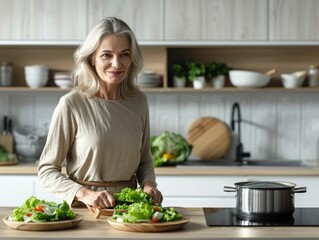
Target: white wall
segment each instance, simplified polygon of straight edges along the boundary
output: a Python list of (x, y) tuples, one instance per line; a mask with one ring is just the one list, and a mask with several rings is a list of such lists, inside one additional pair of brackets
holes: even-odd
[[(179, 132), (185, 137), (192, 121), (201, 116), (214, 116), (229, 124), (231, 115), (231, 104), (236, 101), (240, 103), (242, 112), (242, 139), (245, 150), (251, 152), (251, 159), (289, 159), (294, 160), (299, 159), (309, 162), (319, 159), (319, 94), (315, 92), (301, 93), (296, 92), (286, 93), (277, 92), (271, 93), (250, 92), (242, 93), (211, 92), (209, 93), (147, 93), (150, 109), (151, 133), (159, 136), (164, 130)], [(16, 127), (28, 124), (34, 126), (40, 126), (50, 121), (54, 109), (59, 99), (63, 94), (51, 93), (2, 93), (0, 95), (0, 120), (5, 115), (11, 116)]]

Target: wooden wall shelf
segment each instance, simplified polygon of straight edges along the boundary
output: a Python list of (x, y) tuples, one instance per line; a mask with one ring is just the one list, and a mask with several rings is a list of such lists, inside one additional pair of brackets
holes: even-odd
[[(240, 93), (244, 92), (245, 93), (249, 92), (268, 93), (273, 92), (284, 93), (307, 92), (319, 92), (319, 88), (310, 88), (306, 87), (291, 89), (286, 89), (282, 87), (275, 87), (253, 88), (243, 88), (227, 87), (219, 89), (211, 88), (209, 87), (201, 89), (194, 89), (190, 87), (182, 88), (166, 87), (158, 87), (154, 88), (141, 88), (142, 91), (148, 93), (192, 93), (215, 92), (221, 92)], [(15, 86), (13, 87), (0, 87), (0, 93), (65, 93), (71, 90), (69, 89), (61, 89), (57, 87), (51, 87), (31, 88), (24, 86)]]

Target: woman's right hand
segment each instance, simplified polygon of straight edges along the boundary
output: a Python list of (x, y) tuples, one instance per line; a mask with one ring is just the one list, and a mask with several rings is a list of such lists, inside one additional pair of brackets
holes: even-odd
[(94, 191), (84, 187), (81, 187), (77, 192), (75, 198), (75, 200), (83, 202), (84, 204), (92, 206), (96, 208), (101, 208), (101, 209), (113, 207), (115, 206), (116, 202), (115, 198), (113, 194), (106, 190), (102, 191)]

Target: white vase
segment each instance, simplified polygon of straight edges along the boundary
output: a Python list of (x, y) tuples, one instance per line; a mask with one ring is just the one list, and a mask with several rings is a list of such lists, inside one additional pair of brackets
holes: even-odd
[(193, 82), (193, 88), (196, 89), (200, 89), (204, 88), (205, 84), (205, 80), (204, 76), (198, 76)]
[(224, 75), (220, 75), (216, 77), (214, 77), (212, 78), (211, 83), (214, 88), (223, 88), (225, 84), (225, 77)]
[(174, 83), (174, 87), (179, 88), (184, 88), (186, 84), (186, 80), (187, 79), (183, 78), (174, 77), (173, 79)]

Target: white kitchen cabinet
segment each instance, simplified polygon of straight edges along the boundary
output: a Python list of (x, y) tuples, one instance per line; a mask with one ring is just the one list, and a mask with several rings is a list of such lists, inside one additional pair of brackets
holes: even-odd
[(269, 0), (269, 41), (319, 41), (319, 13), (318, 15), (319, 7), (319, 0)]
[(27, 199), (32, 196), (36, 196), (37, 198), (42, 199), (49, 201), (54, 201), (58, 203), (63, 202), (54, 196), (50, 193), (43, 189), (39, 184), (36, 175), (0, 175), (0, 183), (1, 187), (0, 194), (1, 195), (0, 202), (0, 206), (21, 206), (25, 201)]
[(86, 27), (87, 17), (86, 12), (86, 0), (4, 0), (0, 0), (0, 19), (1, 25), (0, 40), (80, 40), (84, 39), (87, 30)]
[(163, 206), (171, 206), (194, 207), (231, 207), (235, 206), (235, 198), (233, 193), (227, 193), (223, 191), (224, 186), (233, 186), (234, 182), (246, 181), (244, 180), (247, 178), (240, 176), (229, 177), (225, 176), (157, 176), (157, 181), (159, 190), (161, 191), (164, 197)]
[(34, 183), (35, 177), (31, 175), (24, 176), (18, 175), (4, 175), (0, 176), (0, 183), (1, 187), (0, 194), (1, 192), (0, 202), (0, 206), (19, 206), (23, 204), (26, 199), (33, 195), (34, 195)]
[(228, 41), (267, 41), (267, 0), (165, 0), (165, 40), (190, 41), (209, 41), (213, 40)]
[(296, 177), (290, 176), (277, 177), (261, 176), (157, 176), (158, 187), (164, 196), (163, 206), (201, 207), (236, 207), (236, 200), (235, 193), (231, 192), (223, 192), (223, 186), (234, 186), (234, 183), (244, 181), (258, 180), (263, 181), (282, 181), (295, 183), (297, 187), (307, 187), (307, 193), (295, 193), (295, 207), (319, 207), (319, 201), (318, 203), (319, 193), (318, 189), (319, 179), (317, 176), (300, 176)]
[(89, 10), (88, 19), (88, 25), (90, 29), (99, 21), (103, 18), (110, 16), (118, 17), (123, 20), (128, 24), (135, 34), (138, 40), (148, 41), (150, 40), (154, 41), (158, 41), (163, 40), (163, 15), (164, 17), (163, 8), (163, 0), (88, 0), (88, 6)]

